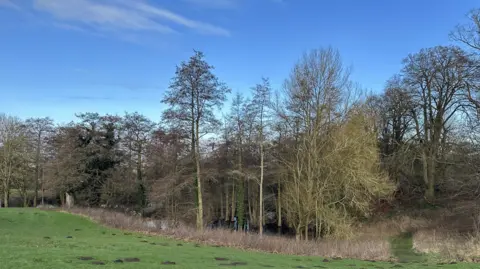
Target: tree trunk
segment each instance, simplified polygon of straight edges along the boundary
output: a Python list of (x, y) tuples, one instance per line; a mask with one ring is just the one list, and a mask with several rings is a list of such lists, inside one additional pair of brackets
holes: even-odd
[(318, 223), (316, 228), (317, 230), (317, 236), (316, 238), (317, 240), (321, 238), (322, 234), (322, 221), (319, 219), (318, 218)]
[(249, 222), (250, 224), (253, 223), (253, 216), (254, 216), (252, 211), (251, 194), (251, 183), (250, 185), (247, 181), (247, 204), (248, 208)]
[(7, 208), (9, 207), (9, 193), (8, 189), (4, 189), (4, 207)]
[(196, 145), (195, 158), (196, 165), (197, 187), (198, 207), (197, 216), (197, 230), (199, 231), (203, 231), (203, 204), (202, 191), (201, 172), (200, 159), (199, 130), (199, 123), (197, 120), (196, 124), (195, 129), (196, 127), (196, 134), (195, 132), (196, 138)]
[(235, 197), (235, 188), (236, 182), (235, 184), (235, 179), (233, 179), (232, 189), (231, 206), (232, 204), (231, 209), (231, 217), (230, 221), (233, 222), (234, 220), (235, 212), (236, 208)]
[(65, 195), (66, 195), (65, 199), (67, 208), (72, 208), (74, 205), (74, 199), (73, 195), (67, 192)]
[(42, 191), (42, 205), (46, 204), (45, 203), (45, 189), (44, 187), (45, 173), (44, 169), (46, 169), (42, 167), (42, 180), (40, 186), (40, 187)]
[(142, 170), (142, 153), (140, 148), (137, 153), (137, 168), (136, 166), (137, 174), (137, 179), (139, 183), (143, 183)]
[(41, 188), (41, 204), (44, 205), (44, 195), (45, 197), (44, 193), (45, 191), (44, 184), (44, 168), (42, 168), (42, 173)]
[(146, 191), (142, 173), (142, 150), (140, 146), (137, 150), (137, 162), (136, 166), (137, 176), (138, 195), (139, 197), (138, 198), (139, 206), (143, 208), (144, 207), (145, 207), (147, 202), (146, 197)]
[(23, 207), (26, 207), (24, 208), (28, 207), (27, 195), (28, 194), (24, 193), (23, 198)]
[(263, 235), (263, 227), (264, 223), (263, 218), (263, 191), (264, 171), (264, 161), (263, 144), (263, 140), (260, 146), (260, 176), (259, 195), (259, 232), (260, 236)]
[(435, 157), (432, 152), (429, 157), (428, 178), (428, 184), (426, 192), (426, 197), (430, 200), (428, 201), (433, 202), (435, 198)]
[(41, 137), (41, 132), (38, 133), (37, 142), (36, 155), (35, 174), (35, 184), (34, 197), (33, 206), (35, 207), (37, 206), (38, 192), (39, 187), (40, 169), (40, 157)]
[(278, 185), (278, 190), (277, 207), (277, 231), (279, 235), (281, 234), (282, 230), (282, 216), (281, 191), (281, 184), (279, 180)]
[(302, 225), (301, 227), (301, 222), (299, 222), (295, 229), (296, 231), (295, 238), (296, 236), (296, 241), (300, 241), (301, 239), (301, 231)]
[(305, 236), (304, 234), (305, 241), (308, 241), (308, 235), (309, 229), (309, 225), (308, 225), (310, 220), (307, 218), (306, 221), (305, 232)]
[(225, 195), (226, 193), (225, 198), (225, 222), (227, 222), (229, 218), (229, 189), (227, 183), (225, 186)]
[(429, 196), (427, 196), (429, 181), (429, 168), (428, 159), (425, 147), (422, 152), (422, 165), (423, 177), (426, 188), (426, 192), (425, 194), (427, 198)]
[(224, 195), (223, 190), (220, 190), (220, 219), (225, 219), (224, 214)]
[(318, 208), (318, 201), (316, 201), (315, 210), (315, 238), (317, 238), (317, 240), (320, 236), (320, 229), (319, 231), (320, 224)]
[(242, 140), (240, 136), (239, 135), (238, 144), (238, 158), (237, 162), (238, 169), (240, 173), (238, 180), (237, 203), (237, 216), (238, 226), (241, 231), (243, 229), (245, 212), (244, 208), (245, 192), (244, 187), (245, 189), (243, 177), (241, 174), (242, 172)]
[[(254, 193), (256, 188), (254, 190), (252, 187), (252, 199), (250, 199), (251, 201), (252, 219), (251, 223), (255, 223), (255, 224), (259, 225), (258, 218), (258, 210), (259, 206), (257, 202), (258, 202), (258, 194)], [(256, 185), (258, 185), (257, 183)]]
[(60, 192), (60, 199), (61, 207), (64, 207), (65, 205), (65, 192)]
[(238, 226), (240, 230), (242, 230), (244, 225), (245, 212), (244, 199), (245, 201), (245, 197), (244, 182), (241, 178), (238, 183), (237, 200), (237, 214)]
[[(197, 223), (197, 230), (199, 231), (203, 231), (203, 205), (202, 190), (202, 186), (199, 170), (197, 170), (197, 190), (198, 204)], [(197, 162), (197, 169), (199, 169), (199, 162)]]

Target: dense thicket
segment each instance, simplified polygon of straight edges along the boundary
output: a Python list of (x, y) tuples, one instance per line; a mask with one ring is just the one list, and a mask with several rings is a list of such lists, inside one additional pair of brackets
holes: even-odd
[(384, 91), (378, 94), (367, 94), (350, 79), (350, 69), (343, 64), (339, 52), (332, 48), (315, 49), (304, 54), (294, 66), (281, 89), (272, 89), (268, 78), (259, 78), (259, 83), (246, 92), (233, 94), (232, 105), (222, 118), (215, 111), (223, 105), (230, 90), (215, 74), (215, 70), (201, 52), (195, 51), (192, 57), (180, 64), (162, 101), (167, 107), (158, 123), (136, 112), (122, 115), (77, 114), (77, 120), (65, 125), (55, 125), (51, 118), (36, 118), (24, 120), (4, 114), (0, 115), (0, 186), (2, 206), (20, 205), (35, 206), (40, 203), (65, 203), (66, 194), (73, 196), (77, 205), (129, 209), (144, 215), (167, 219), (174, 223), (196, 224), (199, 230), (208, 225), (230, 225), (236, 229), (258, 230), (262, 235), (264, 227), (290, 228), (300, 239), (350, 235), (353, 225), (379, 211), (379, 204), (447, 203), (453, 199), (475, 199), (479, 192), (478, 168), (480, 164), (479, 145), (480, 77), (479, 10), (470, 13), (471, 25), (459, 25), (451, 35), (461, 46), (439, 46), (420, 50), (405, 57), (402, 69), (387, 82)]

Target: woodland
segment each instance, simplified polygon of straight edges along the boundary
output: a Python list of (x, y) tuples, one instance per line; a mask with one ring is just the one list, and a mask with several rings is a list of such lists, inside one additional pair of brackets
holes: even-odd
[[(456, 201), (476, 201), (480, 193), (480, 10), (471, 10), (469, 23), (453, 27), (451, 34), (452, 45), (425, 48), (404, 57), (401, 69), (386, 82), (383, 91), (373, 94), (351, 79), (351, 68), (343, 63), (340, 52), (332, 47), (322, 47), (305, 52), (292, 67), (281, 88), (273, 89), (267, 77), (259, 78), (258, 84), (241, 92), (232, 92), (227, 83), (215, 74), (215, 69), (201, 51), (193, 51), (192, 56), (179, 64), (167, 89), (163, 89), (161, 121), (156, 122), (137, 112), (127, 112), (123, 115), (103, 115), (93, 112), (83, 112), (76, 115), (77, 120), (64, 124), (57, 124), (49, 117), (22, 119), (14, 115), (0, 114), (0, 199), (2, 207), (22, 206), (65, 205), (67, 196), (79, 207), (106, 208), (169, 221), (171, 225), (191, 225), (200, 230), (215, 227), (232, 227), (235, 217), (239, 230), (262, 233), (278, 233), (306, 240), (328, 237), (344, 238), (353, 234), (355, 226), (378, 215), (394, 211), (430, 206), (448, 206)], [(219, 110), (230, 97), (232, 105), (220, 115)]]

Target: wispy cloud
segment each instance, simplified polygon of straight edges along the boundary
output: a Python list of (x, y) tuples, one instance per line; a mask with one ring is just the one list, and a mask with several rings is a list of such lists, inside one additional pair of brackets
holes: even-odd
[(87, 0), (34, 0), (34, 8), (50, 13), (59, 20), (81, 23), (80, 24), (103, 29), (110, 29), (145, 30), (156, 31), (164, 33), (175, 32), (169, 27), (158, 23), (150, 18), (139, 12), (133, 11), (117, 5), (100, 4)]
[(173, 29), (179, 26), (188, 28), (204, 34), (228, 36), (230, 34), (228, 30), (222, 28), (208, 23), (187, 18), (181, 15), (160, 7), (152, 5), (140, 0), (116, 0), (104, 1), (82, 0), (34, 0), (34, 8), (39, 11), (45, 12), (50, 14), (57, 20), (56, 26), (66, 29), (79, 31), (80, 30), (102, 32), (123, 32), (138, 33), (147, 31), (162, 34), (180, 33), (182, 29)]
[(211, 24), (198, 21), (192, 20), (170, 11), (165, 9), (159, 8), (140, 2), (128, 1), (129, 5), (135, 9), (144, 13), (144, 14), (153, 16), (170, 21), (183, 26), (189, 28), (193, 29), (205, 34), (210, 34), (228, 36), (230, 35), (229, 31), (220, 27)]
[(207, 8), (218, 9), (230, 9), (238, 7), (239, 3), (239, 0), (182, 0), (185, 2), (195, 5)]
[[(240, 7), (240, 6), (247, 1), (243, 0), (181, 0), (183, 1), (190, 4), (201, 7), (215, 9), (232, 9)], [(277, 4), (285, 4), (287, 0), (256, 0), (259, 2), (263, 2), (261, 1)]]
[(75, 31), (80, 32), (84, 32), (82, 33), (89, 32), (84, 29), (84, 28), (76, 26), (71, 24), (59, 22), (54, 22), (52, 25), (58, 28), (64, 29), (67, 30)]
[(15, 4), (10, 0), (0, 0), (0, 8), (3, 7), (15, 9), (20, 10), (20, 7), (16, 4)]

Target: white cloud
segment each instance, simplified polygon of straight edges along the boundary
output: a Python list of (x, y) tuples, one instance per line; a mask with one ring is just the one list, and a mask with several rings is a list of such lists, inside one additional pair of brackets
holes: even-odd
[(19, 10), (20, 8), (20, 7), (12, 2), (13, 1), (7, 0), (0, 0), (0, 8), (3, 7), (5, 7)]
[(154, 6), (139, 2), (135, 2), (131, 1), (133, 2), (129, 2), (129, 5), (136, 9), (149, 15), (153, 15), (159, 18), (165, 19), (169, 21), (173, 22), (198, 31), (206, 34), (210, 34), (228, 36), (230, 35), (229, 31), (220, 27), (215, 26), (211, 24), (206, 23), (189, 19), (165, 9), (154, 7)]
[(106, 29), (110, 28), (113, 29), (142, 30), (158, 31), (164, 33), (175, 32), (171, 28), (158, 23), (138, 12), (132, 11), (120, 6), (95, 3), (88, 0), (64, 0), (60, 1), (56, 0), (35, 0), (34, 4), (36, 9), (48, 12), (60, 20), (74, 22)]
[(88, 32), (83, 28), (73, 25), (66, 23), (58, 22), (54, 22), (53, 25), (54, 26), (58, 28), (59, 28), (72, 31), (83, 32)]
[(182, 0), (191, 4), (192, 4), (207, 8), (218, 9), (229, 9), (238, 7), (239, 1), (240, 0)]
[(229, 36), (229, 32), (227, 30), (217, 26), (203, 22), (190, 19), (162, 8), (148, 4), (139, 0), (112, 0), (108, 1), (78, 0), (34, 0), (34, 8), (41, 11), (49, 13), (59, 21), (62, 28), (74, 30), (82, 30), (109, 31), (118, 32), (127, 30), (136, 32), (141, 31), (151, 31), (161, 33), (177, 33), (178, 31), (172, 28), (174, 24), (192, 29), (205, 34)]

